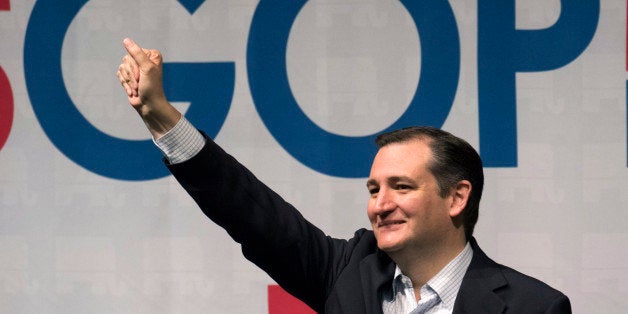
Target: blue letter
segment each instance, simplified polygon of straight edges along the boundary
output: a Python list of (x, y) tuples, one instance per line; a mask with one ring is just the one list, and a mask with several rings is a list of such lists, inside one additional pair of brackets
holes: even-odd
[[(101, 132), (85, 119), (77, 109), (67, 93), (61, 70), (61, 55), (63, 39), (71, 22), (87, 0), (58, 1), (50, 0), (41, 0), (36, 3), (31, 15), (25, 38), (24, 57), (25, 74), (28, 91), (34, 111), (44, 131), (55, 146), (69, 158), (81, 166), (91, 171), (111, 178), (129, 180), (145, 180), (158, 178), (168, 175), (167, 170), (160, 163), (160, 153), (151, 140), (126, 140), (113, 137)], [(235, 70), (233, 63), (180, 63), (164, 64), (164, 81), (167, 96), (170, 101), (191, 101), (186, 117), (198, 127), (205, 129), (210, 136), (215, 136), (223, 123), (230, 105), (235, 83)]]
[(561, 13), (556, 24), (549, 28), (540, 30), (515, 30), (515, 0), (500, 0), (496, 1), (478, 0), (478, 69), (480, 148), (485, 167), (517, 167), (516, 89), (515, 76), (516, 72), (527, 72), (552, 70), (564, 66), (578, 57), (589, 44), (596, 30), (599, 13), (599, 0), (575, 1), (561, 0)]
[[(371, 162), (376, 150), (373, 142), (375, 135), (356, 137), (338, 135), (325, 131), (312, 122), (299, 107), (293, 95), (288, 82), (286, 66), (286, 52), (289, 33), (298, 13), (307, 1), (273, 1), (261, 0), (254, 15), (249, 36), (247, 55), (247, 64), (251, 91), (256, 107), (266, 126), (278, 142), (295, 158), (310, 168), (329, 175), (343, 177), (368, 177)], [(386, 130), (395, 129), (411, 125), (429, 125), (441, 127), (450, 111), (457, 88), (460, 61), (459, 38), (454, 16), (452, 10), (447, 1), (417, 1), (407, 0), (402, 2), (412, 17), (420, 34), (421, 52), (422, 58), (420, 80), (414, 97), (405, 113)]]

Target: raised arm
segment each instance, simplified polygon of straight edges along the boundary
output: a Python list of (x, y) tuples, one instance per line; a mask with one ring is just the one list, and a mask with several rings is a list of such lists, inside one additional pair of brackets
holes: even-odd
[(163, 61), (161, 53), (156, 50), (142, 48), (129, 38), (122, 40), (128, 54), (124, 56), (117, 72), (117, 76), (128, 97), (129, 102), (138, 113), (143, 120), (153, 138), (158, 139), (175, 126), (181, 117), (181, 113), (167, 101), (162, 84), (162, 67)]
[[(325, 299), (332, 288), (337, 275), (350, 261), (350, 253), (357, 240), (350, 242), (329, 238), (318, 228), (306, 220), (297, 210), (255, 177), (252, 173), (210, 139), (206, 139), (166, 100), (162, 80), (162, 57), (158, 50), (143, 49), (127, 37), (123, 42), (128, 54), (124, 57), (117, 74), (131, 104), (141, 117), (169, 162), (167, 166), (175, 177), (192, 197), (207, 216), (227, 231), (231, 237), (242, 245), (242, 251), (246, 257), (265, 271), (288, 291), (318, 310), (323, 310)], [(195, 134), (200, 137), (200, 141), (190, 140)], [(184, 149), (192, 143), (196, 144), (191, 149)]]

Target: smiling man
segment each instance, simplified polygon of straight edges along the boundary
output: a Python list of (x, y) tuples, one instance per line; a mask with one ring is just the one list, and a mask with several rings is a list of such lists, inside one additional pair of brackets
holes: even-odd
[(471, 262), (473, 251), (467, 241), (466, 229), (470, 237), (477, 218), (477, 213), (483, 185), (482, 163), (477, 153), (468, 143), (444, 131), (426, 127), (412, 127), (380, 135), (376, 140), (379, 150), (373, 162), (367, 186), (371, 196), (367, 211), (379, 249), (385, 252), (397, 264), (392, 288), (383, 297), (384, 308), (396, 313), (406, 313), (414, 309), (439, 309), (451, 312), (465, 272)]
[(143, 120), (165, 157), (166, 165), (207, 216), (225, 229), (234, 240), (241, 244), (244, 256), (265, 271), (285, 289), (317, 311), (326, 313), (570, 313), (570, 303), (565, 295), (540, 281), (494, 262), (484, 254), (472, 236), (477, 218), (483, 183), (482, 163), (477, 153), (468, 143), (446, 132), (428, 127), (412, 127), (381, 135), (376, 140), (379, 150), (373, 162), (367, 185), (370, 195), (367, 212), (373, 230), (360, 229), (348, 240), (332, 238), (306, 220), (296, 209), (261, 182), (249, 171), (194, 127), (166, 100), (162, 85), (162, 57), (158, 51), (142, 49), (130, 39), (124, 39), (127, 54), (118, 69), (117, 75), (132, 105)]

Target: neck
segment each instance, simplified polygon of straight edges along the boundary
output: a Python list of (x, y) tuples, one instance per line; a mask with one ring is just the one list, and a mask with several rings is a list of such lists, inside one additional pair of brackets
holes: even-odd
[(423, 248), (418, 248), (410, 252), (392, 252), (388, 254), (398, 266), (404, 275), (408, 276), (411, 280), (416, 294), (417, 300), (421, 299), (419, 293), (421, 287), (427, 283), (432, 278), (441, 270), (463, 250), (466, 244), (466, 239), (464, 238), (455, 241), (451, 241), (446, 243), (442, 242), (437, 245)]

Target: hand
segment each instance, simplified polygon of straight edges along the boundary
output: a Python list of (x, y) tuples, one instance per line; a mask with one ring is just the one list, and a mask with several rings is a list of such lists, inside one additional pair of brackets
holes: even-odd
[(130, 104), (139, 111), (145, 105), (149, 106), (153, 103), (159, 102), (165, 100), (162, 84), (162, 65), (163, 61), (160, 52), (156, 50), (144, 49), (137, 45), (132, 39), (126, 38), (123, 43), (128, 53), (123, 59), (122, 63), (118, 69), (117, 75), (121, 83), (127, 94)]
[(162, 67), (163, 61), (162, 56), (158, 50), (143, 49), (132, 40), (126, 37), (123, 43), (128, 53), (123, 59), (117, 71), (117, 76), (128, 97), (129, 103), (133, 106), (143, 119), (154, 138), (158, 138), (172, 128), (180, 120), (181, 115), (167, 100), (164, 92), (162, 80)]

